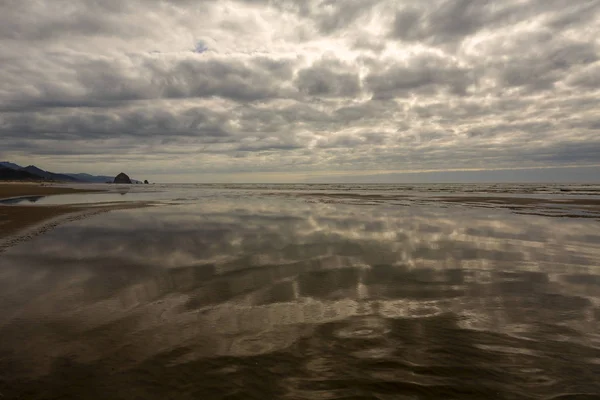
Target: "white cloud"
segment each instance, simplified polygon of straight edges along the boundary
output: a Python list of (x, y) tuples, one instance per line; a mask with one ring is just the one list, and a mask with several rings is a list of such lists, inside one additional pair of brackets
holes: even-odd
[(131, 173), (180, 180), (202, 180), (204, 176), (233, 176), (251, 172), (256, 176), (297, 179), (302, 176), (392, 171), (561, 167), (594, 165), (600, 157), (600, 141), (598, 117), (600, 27), (594, 23), (600, 16), (600, 0), (586, 0), (573, 4), (560, 0), (482, 2), (471, 0), (436, 0), (432, 2), (347, 0), (338, 2), (315, 0), (300, 2), (290, 0), (188, 1), (25, 1), (0, 3), (0, 158), (61, 171), (105, 172), (106, 156)]

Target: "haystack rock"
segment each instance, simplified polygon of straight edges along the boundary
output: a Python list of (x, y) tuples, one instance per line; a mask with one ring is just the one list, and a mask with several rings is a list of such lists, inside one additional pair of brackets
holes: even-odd
[(132, 182), (128, 175), (124, 174), (126, 173), (121, 172), (115, 177), (113, 183), (122, 184), (131, 184)]

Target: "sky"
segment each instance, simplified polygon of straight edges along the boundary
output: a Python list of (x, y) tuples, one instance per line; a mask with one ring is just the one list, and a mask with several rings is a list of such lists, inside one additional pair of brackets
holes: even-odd
[(354, 182), (600, 180), (600, 0), (236, 0), (4, 0), (0, 2), (0, 160), (26, 165), (33, 164), (54, 172), (82, 172), (111, 175), (123, 171), (139, 179), (168, 182)]

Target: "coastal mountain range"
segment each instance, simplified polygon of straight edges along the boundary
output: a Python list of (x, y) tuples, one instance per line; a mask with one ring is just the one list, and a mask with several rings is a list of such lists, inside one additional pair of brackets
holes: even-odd
[[(32, 165), (25, 167), (3, 160), (0, 164), (0, 181), (4, 180), (19, 181), (51, 181), (62, 182), (85, 183), (102, 183), (113, 182), (114, 177), (101, 175), (93, 175), (85, 173), (56, 173), (44, 170), (36, 166)], [(142, 183), (140, 182), (132, 179), (132, 183)]]

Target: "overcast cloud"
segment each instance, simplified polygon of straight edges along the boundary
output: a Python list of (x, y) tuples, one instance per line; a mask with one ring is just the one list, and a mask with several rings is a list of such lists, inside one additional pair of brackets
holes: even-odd
[(378, 176), (401, 180), (402, 174), (427, 171), (498, 170), (565, 168), (563, 179), (576, 178), (578, 172), (600, 164), (600, 0), (339, 0), (248, 0), (228, 1), (206, 0), (5, 0), (0, 3), (0, 160), (36, 165), (58, 172), (116, 173), (122, 170), (135, 176), (160, 181), (244, 181), (353, 180), (354, 176), (376, 181)]

